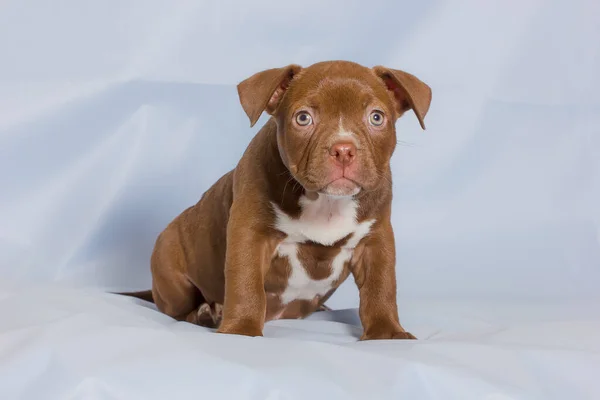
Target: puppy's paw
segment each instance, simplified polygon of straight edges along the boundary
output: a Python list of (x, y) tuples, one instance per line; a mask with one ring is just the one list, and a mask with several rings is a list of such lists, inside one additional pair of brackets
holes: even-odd
[(360, 339), (361, 340), (386, 340), (393, 339), (416, 340), (417, 338), (413, 335), (405, 330), (399, 325), (392, 323), (383, 323), (379, 322), (381, 323), (370, 325), (364, 332)]
[(249, 321), (234, 322), (234, 323), (223, 321), (217, 331), (217, 333), (239, 335), (255, 337), (263, 336), (262, 330), (259, 325), (253, 322)]
[(222, 321), (223, 311), (223, 305), (219, 303), (214, 303), (212, 308), (213, 314), (215, 318), (215, 323), (220, 323), (221, 319)]
[(415, 336), (408, 332), (404, 331), (382, 331), (376, 332), (365, 333), (361, 336), (360, 341), (372, 340), (382, 340), (397, 339), (414, 340), (418, 339)]
[(404, 331), (402, 332), (396, 332), (392, 334), (392, 339), (402, 339), (417, 340), (417, 338), (409, 332)]
[(192, 312), (187, 316), (186, 321), (203, 327), (212, 328), (217, 328), (219, 324), (222, 317), (222, 305), (215, 303), (212, 304), (204, 303), (198, 307), (198, 309)]

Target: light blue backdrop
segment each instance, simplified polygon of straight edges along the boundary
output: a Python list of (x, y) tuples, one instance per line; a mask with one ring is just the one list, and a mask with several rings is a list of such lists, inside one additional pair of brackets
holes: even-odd
[[(371, 66), (381, 64), (413, 73), (433, 87), (433, 102), (424, 133), (411, 113), (397, 124), (401, 141), (393, 161), (395, 179), (394, 225), (397, 237), (399, 298), (430, 297), (475, 300), (488, 298), (578, 300), (600, 295), (600, 6), (594, 1), (345, 1), (139, 1), (55, 2), (9, 0), (0, 5), (0, 280), (51, 282), (117, 289), (142, 289), (150, 286), (149, 257), (156, 236), (174, 216), (193, 203), (222, 174), (232, 168), (259, 125), (252, 130), (238, 102), (235, 83), (260, 70), (295, 63), (304, 65), (327, 59), (348, 59)], [(330, 302), (333, 307), (356, 307), (359, 298), (350, 280)]]

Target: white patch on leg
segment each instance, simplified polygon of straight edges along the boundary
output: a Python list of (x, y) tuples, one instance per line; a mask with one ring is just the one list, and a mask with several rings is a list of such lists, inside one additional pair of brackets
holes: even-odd
[[(281, 296), (282, 303), (286, 304), (296, 299), (312, 300), (317, 296), (323, 296), (332, 288), (333, 282), (339, 279), (345, 264), (351, 259), (354, 249), (358, 244), (369, 232), (375, 220), (370, 220), (360, 223), (356, 221), (357, 204), (356, 200), (350, 197), (332, 197), (319, 194), (315, 200), (310, 200), (303, 196), (298, 200), (302, 210), (299, 218), (293, 219), (283, 212), (277, 205), (273, 204), (277, 218), (275, 228), (287, 234), (287, 238), (279, 245), (276, 251), (280, 257), (287, 257), (291, 268), (288, 284)], [(331, 273), (327, 278), (320, 280), (314, 280), (307, 273), (298, 256), (298, 244), (310, 241), (329, 246), (351, 234), (353, 234), (332, 261), (331, 266)]]

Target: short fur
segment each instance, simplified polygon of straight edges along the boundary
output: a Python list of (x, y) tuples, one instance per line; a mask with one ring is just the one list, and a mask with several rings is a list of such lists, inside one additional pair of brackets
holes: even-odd
[[(130, 295), (154, 300), (159, 310), (177, 319), (214, 327), (221, 333), (261, 336), (266, 321), (279, 318), (303, 318), (324, 307), (325, 302), (351, 273), (359, 289), (360, 301), (359, 313), (364, 330), (361, 339), (415, 338), (400, 325), (396, 300), (396, 265), (394, 235), (390, 219), (392, 199), (390, 160), (396, 145), (395, 121), (407, 110), (413, 109), (422, 127), (431, 102), (431, 89), (413, 75), (381, 66), (369, 68), (348, 61), (328, 61), (304, 68), (294, 65), (259, 72), (237, 85), (240, 102), (253, 126), (265, 110), (272, 116), (253, 139), (236, 167), (207, 190), (199, 201), (176, 217), (158, 237), (151, 257), (152, 293), (142, 292)], [(298, 118), (299, 112), (310, 116), (310, 125), (303, 126)], [(376, 125), (370, 117), (379, 112), (383, 116), (384, 124)]]

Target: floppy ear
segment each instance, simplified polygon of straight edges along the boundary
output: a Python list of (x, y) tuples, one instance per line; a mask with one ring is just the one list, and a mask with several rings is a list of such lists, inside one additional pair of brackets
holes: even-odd
[(432, 97), (432, 92), (429, 86), (411, 74), (400, 70), (391, 69), (381, 66), (377, 66), (372, 69), (384, 82), (389, 90), (392, 91), (397, 102), (397, 111), (401, 114), (411, 108), (417, 117), (422, 128), (425, 129), (424, 119), (429, 109)]
[(282, 68), (269, 69), (255, 74), (238, 84), (237, 88), (240, 102), (251, 123), (251, 128), (258, 121), (263, 111), (267, 111), (270, 115), (274, 113), (290, 83), (293, 78), (301, 69), (300, 65), (292, 64)]

